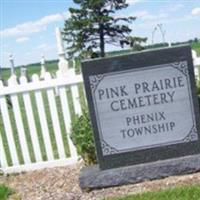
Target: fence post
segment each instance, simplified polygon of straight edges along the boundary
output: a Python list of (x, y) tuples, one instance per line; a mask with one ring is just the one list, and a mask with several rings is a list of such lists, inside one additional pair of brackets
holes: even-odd
[[(59, 70), (57, 72), (57, 77), (63, 77), (67, 78), (68, 77), (75, 76), (75, 70), (74, 68), (70, 69), (68, 69), (68, 60), (67, 62), (64, 50), (64, 46), (63, 43), (61, 30), (57, 27), (56, 30), (56, 35), (58, 51), (59, 59), (59, 64), (58, 62)], [(80, 100), (79, 96), (78, 87), (77, 85), (72, 85), (74, 86), (71, 86), (72, 95), (75, 112), (77, 115), (81, 115), (82, 114), (80, 102), (79, 100)]]

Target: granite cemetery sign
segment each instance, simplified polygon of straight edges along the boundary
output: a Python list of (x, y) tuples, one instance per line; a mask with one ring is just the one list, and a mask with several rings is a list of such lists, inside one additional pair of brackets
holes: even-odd
[(198, 133), (199, 127), (199, 117), (192, 60), (190, 47), (186, 46), (183, 47), (169, 48), (109, 58), (92, 60), (83, 62), (82, 67), (89, 108), (90, 110), (99, 165), (101, 170), (113, 168), (157, 161), (198, 154), (200, 151), (200, 141)]

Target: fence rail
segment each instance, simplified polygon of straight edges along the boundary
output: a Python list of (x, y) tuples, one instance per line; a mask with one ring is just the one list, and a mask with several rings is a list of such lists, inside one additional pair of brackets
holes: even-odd
[(70, 133), (72, 117), (72, 109), (76, 115), (80, 115), (82, 112), (80, 101), (80, 90), (78, 85), (83, 82), (81, 75), (76, 75), (72, 68), (67, 76), (59, 76), (53, 79), (48, 71), (45, 73), (44, 80), (40, 80), (37, 74), (32, 76), (32, 80), (30, 83), (25, 76), (20, 77), (18, 82), (16, 76), (12, 75), (8, 81), (8, 85), (6, 87), (1, 80), (0, 83), (0, 169), (5, 173), (18, 172), (41, 168), (58, 166), (75, 163), (77, 161), (78, 157), (76, 150), (70, 138)]

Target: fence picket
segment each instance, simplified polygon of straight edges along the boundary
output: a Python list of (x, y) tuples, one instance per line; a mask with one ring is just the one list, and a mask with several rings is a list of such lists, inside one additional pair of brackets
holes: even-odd
[(87, 107), (88, 105), (87, 98), (85, 88), (83, 84), (83, 92), (84, 100)]
[(77, 85), (73, 85), (71, 86), (72, 96), (73, 102), (75, 113), (80, 116), (82, 113), (80, 102), (79, 94), (78, 90), (78, 86)]
[(6, 158), (6, 156), (4, 148), (2, 139), (1, 132), (0, 133), (0, 169), (3, 168), (7, 167), (8, 165)]
[[(46, 152), (47, 156), (47, 158), (49, 161), (54, 159), (52, 147), (51, 143), (50, 136), (47, 123), (47, 120), (44, 107), (44, 102), (42, 96), (42, 94), (40, 90), (36, 90), (34, 94), (35, 96), (37, 109), (39, 116), (42, 132), (42, 134), (44, 142)], [(37, 83), (38, 81), (39, 83), (39, 79), (38, 75), (34, 74), (32, 77), (33, 82)]]
[[(37, 162), (42, 161), (41, 149), (40, 148), (39, 141), (36, 128), (33, 112), (30, 96), (31, 95), (27, 92), (26, 92), (22, 94), (25, 107), (26, 115), (28, 123), (30, 134), (33, 146), (33, 147), (35, 158)], [(20, 77), (20, 83), (24, 85), (27, 84), (27, 78), (25, 76), (21, 76), (23, 77)]]
[[(14, 116), (16, 124), (17, 130), (19, 137), (20, 144), (22, 149), (22, 153), (25, 165), (31, 162), (27, 144), (25, 132), (23, 122), (21, 113), (20, 109), (19, 102), (18, 98), (16, 94), (13, 94), (10, 96), (13, 107)], [(15, 74), (14, 76), (9, 79), (8, 81), (8, 85), (10, 86), (17, 85), (17, 83), (16, 79), (14, 79)]]
[[(58, 152), (59, 154), (59, 158), (64, 158), (66, 157), (64, 148), (64, 144), (63, 142), (61, 130), (58, 116), (58, 112), (57, 110), (55, 98), (54, 91), (53, 89), (47, 89), (47, 94), (49, 105), (51, 117), (53, 125), (54, 133), (56, 133), (55, 136)], [(45, 80), (47, 81), (51, 81), (51, 78), (50, 73), (47, 72), (45, 75)]]
[[(5, 129), (6, 136), (8, 143), (9, 150), (11, 155), (12, 164), (15, 165), (19, 165), (19, 161), (18, 159), (17, 152), (14, 140), (12, 128), (9, 114), (8, 109), (7, 103), (6, 101), (6, 97), (4, 96), (0, 96), (0, 107), (2, 115), (3, 122)], [(4, 87), (2, 82), (0, 79), (0, 89)]]
[(71, 140), (70, 136), (71, 126), (71, 119), (70, 114), (68, 101), (66, 95), (66, 91), (65, 87), (60, 87), (59, 89), (60, 99), (62, 108), (63, 118), (64, 116), (65, 127), (66, 129), (68, 142), (70, 151), (70, 155), (73, 157), (77, 157), (77, 152), (75, 147)]

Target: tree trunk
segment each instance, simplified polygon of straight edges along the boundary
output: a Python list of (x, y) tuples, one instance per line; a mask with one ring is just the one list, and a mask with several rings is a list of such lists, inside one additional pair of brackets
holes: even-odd
[(101, 57), (105, 57), (105, 48), (104, 33), (104, 29), (103, 24), (100, 23), (99, 25), (99, 29), (100, 43), (100, 55)]

